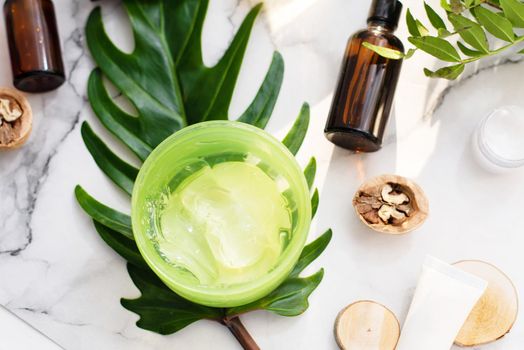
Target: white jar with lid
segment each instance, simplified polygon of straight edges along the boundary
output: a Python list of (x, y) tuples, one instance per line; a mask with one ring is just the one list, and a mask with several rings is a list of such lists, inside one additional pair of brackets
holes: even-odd
[(505, 173), (520, 168), (524, 167), (524, 108), (517, 106), (505, 106), (497, 108), (493, 111), (482, 120), (476, 130), (473, 137), (473, 151), (480, 165), (488, 171), (496, 173)]

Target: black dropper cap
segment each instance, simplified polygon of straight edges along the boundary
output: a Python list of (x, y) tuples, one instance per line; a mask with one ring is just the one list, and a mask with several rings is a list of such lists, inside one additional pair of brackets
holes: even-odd
[(395, 29), (398, 25), (402, 9), (402, 3), (397, 0), (373, 0), (370, 9), (369, 16), (367, 21), (381, 21)]

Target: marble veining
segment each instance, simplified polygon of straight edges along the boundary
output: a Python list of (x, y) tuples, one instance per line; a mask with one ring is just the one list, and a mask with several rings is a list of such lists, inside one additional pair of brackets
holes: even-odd
[[(325, 266), (326, 278), (311, 299), (310, 309), (298, 318), (286, 318), (258, 311), (242, 318), (263, 349), (336, 349), (331, 328), (336, 314), (342, 307), (358, 299), (375, 299), (389, 306), (402, 321), (405, 316), (424, 255), (430, 253), (449, 261), (471, 258), (483, 259), (498, 265), (512, 277), (518, 289), (524, 290), (524, 280), (518, 268), (523, 262), (518, 203), (524, 194), (522, 172), (500, 177), (484, 173), (473, 161), (469, 151), (469, 138), (477, 121), (492, 108), (500, 104), (521, 104), (519, 77), (524, 69), (521, 59), (513, 56), (487, 62), (469, 68), (464, 78), (453, 84), (424, 78), (422, 66), (433, 67), (434, 61), (426, 55), (418, 55), (404, 65), (386, 145), (378, 154), (356, 155), (334, 147), (324, 139), (322, 132), (347, 35), (364, 25), (368, 3), (356, 0), (267, 0), (264, 11), (255, 26), (231, 108), (231, 115), (239, 115), (257, 91), (275, 49), (283, 54), (286, 64), (285, 82), (268, 130), (281, 137), (292, 123), (303, 101), (309, 101), (312, 107), (312, 122), (305, 144), (298, 157), (304, 165), (311, 154), (317, 157), (319, 169), (317, 184), (321, 191), (321, 205), (311, 233), (312, 238), (331, 226), (336, 233), (330, 247), (310, 270)], [(86, 98), (87, 77), (94, 66), (85, 44), (83, 28), (93, 3), (81, 0), (55, 0), (68, 78), (66, 84), (55, 92), (29, 96), (34, 112), (34, 130), (28, 144), (20, 150), (0, 153), (0, 303), (67, 349), (208, 349), (211, 338), (215, 348), (231, 349), (239, 347), (226, 329), (214, 322), (199, 322), (174, 335), (162, 336), (136, 328), (137, 317), (119, 305), (120, 297), (136, 297), (139, 293), (128, 277), (123, 261), (98, 237), (91, 223), (75, 202), (72, 189), (79, 182), (99, 200), (127, 212), (130, 201), (99, 170), (83, 145), (79, 130), (80, 121), (87, 120), (117, 152), (132, 162), (136, 161), (96, 122)], [(352, 213), (351, 198), (362, 179), (385, 172), (394, 172), (414, 178), (424, 187), (430, 199), (432, 213), (426, 225), (419, 231), (405, 237), (386, 237), (369, 232)], [(212, 64), (221, 56), (254, 0), (212, 0), (204, 32), (205, 63)], [(126, 50), (132, 49), (127, 22), (118, 1), (103, 1), (103, 11), (109, 33)], [(481, 348), (488, 350), (518, 350), (524, 342), (524, 330), (519, 320), (509, 335), (500, 341)], [(0, 23), (0, 86), (11, 86), (4, 26)], [(405, 0), (404, 5), (420, 15), (423, 11), (421, 0)], [(406, 38), (406, 29), (401, 25), (399, 37)]]

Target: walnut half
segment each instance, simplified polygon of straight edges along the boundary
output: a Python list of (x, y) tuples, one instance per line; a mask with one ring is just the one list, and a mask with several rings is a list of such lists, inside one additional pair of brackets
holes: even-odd
[(18, 147), (24, 143), (29, 136), (32, 126), (32, 110), (25, 96), (15, 90), (6, 88), (0, 88), (0, 149), (6, 149)]
[(420, 226), (425, 220), (429, 211), (427, 199), (422, 190), (417, 184), (405, 178), (394, 175), (383, 175), (365, 182), (359, 189), (355, 195), (353, 202), (354, 207), (359, 218), (368, 226), (373, 229), (380, 232), (392, 234), (402, 234), (413, 230)]

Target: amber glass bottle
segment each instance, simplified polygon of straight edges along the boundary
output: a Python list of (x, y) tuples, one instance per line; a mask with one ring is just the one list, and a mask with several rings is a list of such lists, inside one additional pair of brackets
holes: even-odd
[(4, 12), (14, 83), (17, 89), (28, 92), (43, 92), (55, 89), (65, 81), (65, 75), (61, 52), (54, 7), (51, 0), (7, 0), (4, 5)]
[(326, 137), (335, 144), (354, 151), (365, 152), (374, 152), (381, 148), (383, 135), (391, 110), (394, 94), (401, 68), (402, 61), (385, 58), (361, 45), (364, 41), (375, 45), (390, 48), (404, 52), (402, 42), (393, 33), (397, 26), (402, 7), (401, 3), (396, 0), (373, 0), (368, 21), (368, 28), (356, 33), (349, 39), (340, 75), (325, 130)]

